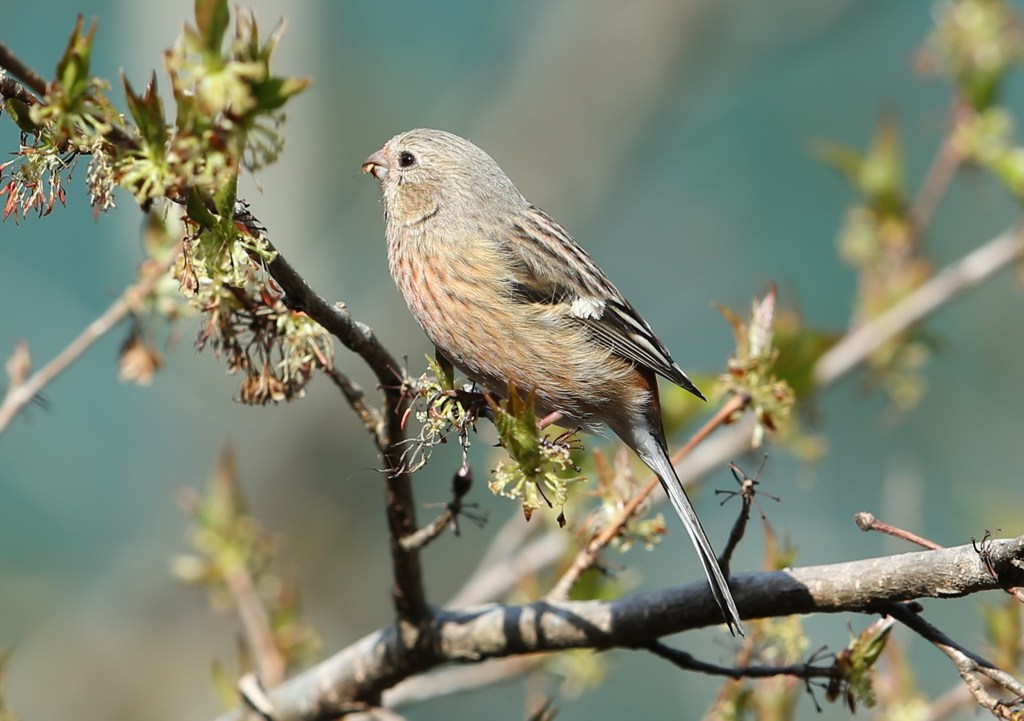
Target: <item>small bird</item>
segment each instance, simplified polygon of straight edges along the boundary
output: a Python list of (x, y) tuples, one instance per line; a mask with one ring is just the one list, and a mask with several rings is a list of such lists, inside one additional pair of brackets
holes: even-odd
[(462, 137), (435, 129), (414, 129), (395, 136), (361, 166), (381, 183), (390, 271), (409, 308), (443, 359), (462, 370), (473, 382), (501, 397), (511, 384), (524, 393), (534, 393), (537, 413), (555, 413), (593, 433), (605, 424), (634, 451), (657, 476), (689, 534), (730, 631), (743, 634), (739, 613), (715, 554), (670, 461), (663, 427), (656, 376), (660, 375), (705, 401), (704, 396), (676, 363), (651, 328), (577, 242), (553, 218), (527, 200), (488, 153)]

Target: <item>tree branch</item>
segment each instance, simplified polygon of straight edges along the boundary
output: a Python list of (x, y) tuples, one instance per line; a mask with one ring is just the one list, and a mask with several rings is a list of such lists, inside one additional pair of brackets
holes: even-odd
[[(477, 663), (486, 659), (580, 648), (638, 647), (672, 633), (718, 624), (722, 619), (704, 580), (610, 601), (542, 601), (516, 606), (491, 605), (439, 612), (415, 633), (400, 624), (385, 627), (268, 693), (276, 710), (275, 721), (317, 720), (359, 703), (379, 705), (381, 693), (401, 681), (447, 663)], [(1022, 582), (1024, 538), (992, 541), (989, 558), (1000, 577), (997, 582), (972, 545), (789, 570), (735, 575), (730, 580), (739, 609), (745, 618), (789, 616), (796, 613), (887, 612), (892, 605), (922, 597), (953, 598)], [(222, 716), (223, 721), (240, 718), (238, 711)]]
[(947, 656), (954, 664), (978, 705), (992, 712), (997, 717), (1013, 721), (1021, 717), (1007, 703), (992, 697), (987, 691), (985, 679), (1002, 688), (1018, 699), (1024, 698), (1024, 683), (997, 667), (989, 661), (958, 644), (938, 628), (929, 623), (919, 614), (905, 604), (895, 604), (885, 611), (930, 642)]
[(26, 379), (23, 383), (13, 384), (8, 388), (0, 407), (0, 437), (15, 416), (39, 394), (45, 386), (54, 380), (96, 342), (132, 313), (143, 299), (152, 292), (157, 283), (161, 281), (176, 261), (181, 252), (180, 240), (162, 261), (144, 263), (143, 278), (130, 286), (95, 320), (90, 324), (52, 360)]
[(1019, 227), (1007, 230), (943, 270), (881, 315), (851, 331), (819, 358), (815, 366), (813, 376), (817, 386), (826, 386), (838, 380), (879, 347), (961, 293), (974, 287), (1024, 255), (1024, 244)]
[(826, 666), (817, 666), (810, 662), (798, 664), (771, 666), (767, 665), (739, 666), (733, 667), (703, 662), (687, 652), (667, 646), (659, 641), (655, 641), (638, 650), (646, 650), (668, 661), (679, 668), (716, 676), (722, 676), (736, 680), (747, 678), (768, 678), (781, 675), (793, 676), (808, 680), (814, 678), (840, 678), (841, 671), (833, 664)]
[(41, 76), (21, 61), (4, 43), (0, 42), (0, 68), (3, 68), (16, 78), (23, 82), (30, 89), (38, 95), (46, 96), (48, 82)]
[(268, 271), (286, 295), (290, 306), (302, 310), (336, 337), (344, 346), (358, 355), (373, 371), (384, 395), (384, 419), (375, 435), (386, 469), (385, 485), (386, 505), (394, 580), (392, 591), (393, 603), (400, 618), (415, 623), (423, 623), (430, 615), (426, 598), (418, 549), (402, 547), (402, 539), (416, 532), (417, 527), (411, 477), (404, 469), (402, 462), (402, 442), (404, 438), (402, 419), (405, 403), (406, 379), (401, 367), (368, 326), (354, 319), (343, 306), (330, 304), (312, 289), (278, 249), (271, 244), (264, 229), (249, 212), (246, 204), (240, 200), (236, 205), (235, 220), (262, 234), (276, 255), (268, 265)]

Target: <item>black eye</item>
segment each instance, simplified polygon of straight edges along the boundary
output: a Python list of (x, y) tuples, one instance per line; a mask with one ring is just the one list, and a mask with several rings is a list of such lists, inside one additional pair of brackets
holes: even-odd
[(412, 166), (416, 162), (416, 158), (411, 152), (407, 151), (402, 151), (399, 156), (399, 163), (400, 167), (405, 168)]

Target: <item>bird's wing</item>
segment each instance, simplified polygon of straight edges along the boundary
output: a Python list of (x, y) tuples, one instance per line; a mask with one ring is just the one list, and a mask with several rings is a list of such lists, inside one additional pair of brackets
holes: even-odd
[(513, 275), (511, 286), (514, 296), (522, 302), (550, 304), (563, 306), (567, 316), (583, 324), (593, 339), (616, 354), (640, 366), (648, 368), (703, 399), (703, 395), (675, 362), (649, 325), (622, 295), (589, 256), (553, 218), (534, 206), (529, 206), (514, 221), (510, 230), (516, 242), (508, 243), (505, 249)]

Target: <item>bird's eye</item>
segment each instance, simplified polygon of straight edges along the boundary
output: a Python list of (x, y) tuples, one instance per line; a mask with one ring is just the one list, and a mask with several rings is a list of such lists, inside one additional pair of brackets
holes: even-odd
[(402, 151), (399, 156), (399, 163), (400, 167), (405, 168), (412, 166), (416, 162), (416, 158), (411, 152), (407, 151)]

